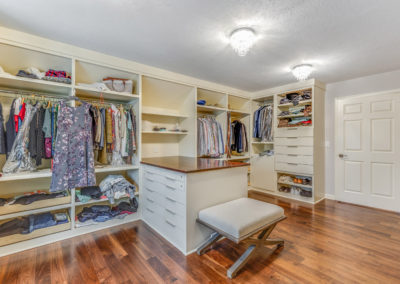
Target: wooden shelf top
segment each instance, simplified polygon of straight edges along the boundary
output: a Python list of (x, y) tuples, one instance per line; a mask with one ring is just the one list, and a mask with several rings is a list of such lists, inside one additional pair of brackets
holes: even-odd
[(141, 162), (143, 164), (154, 166), (171, 170), (184, 173), (191, 173), (222, 169), (237, 167), (248, 166), (249, 163), (236, 162), (217, 159), (197, 158), (181, 156), (172, 156), (168, 157), (143, 158)]

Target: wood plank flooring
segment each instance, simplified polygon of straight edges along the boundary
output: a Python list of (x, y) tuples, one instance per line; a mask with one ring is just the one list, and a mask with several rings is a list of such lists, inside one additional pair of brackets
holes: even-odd
[(286, 239), (285, 247), (276, 251), (267, 248), (252, 259), (240, 274), (232, 282), (226, 278), (226, 270), (246, 248), (232, 243), (228, 240), (223, 240), (216, 244), (213, 250), (202, 256), (193, 254), (186, 257), (141, 221), (77, 237), (5, 257), (0, 258), (0, 283), (170, 283), (400, 283), (400, 214), (393, 213), (327, 200), (313, 206), (265, 196), (251, 191), (250, 196), (254, 198), (277, 204), (283, 207), (288, 218), (277, 226), (271, 237), (280, 237)]

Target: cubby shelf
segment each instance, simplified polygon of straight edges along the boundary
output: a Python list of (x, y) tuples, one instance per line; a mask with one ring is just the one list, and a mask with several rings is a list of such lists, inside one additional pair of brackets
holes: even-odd
[(162, 116), (168, 117), (183, 118), (188, 118), (189, 116), (190, 115), (177, 114), (169, 112), (158, 112), (152, 111), (142, 110), (142, 115)]
[(293, 103), (279, 104), (278, 103), (277, 107), (292, 107), (304, 105), (313, 103), (312, 102), (312, 99), (309, 100), (307, 100), (299, 101), (298, 105), (294, 105)]
[(63, 204), (54, 206), (46, 207), (35, 209), (17, 212), (3, 215), (0, 215), (0, 220), (4, 220), (18, 217), (22, 216), (26, 216), (28, 215), (41, 213), (59, 210), (62, 209), (70, 208), (71, 207), (71, 203), (65, 203), (67, 204)]
[(313, 188), (312, 185), (306, 185), (290, 182), (279, 182), (278, 180), (278, 184), (288, 185), (301, 187), (305, 188), (309, 188), (311, 189)]
[(98, 99), (102, 98), (106, 100), (111, 100), (115, 101), (128, 102), (139, 98), (139, 95), (120, 92), (110, 91), (102, 91), (92, 88), (81, 86), (75, 86), (75, 88), (77, 96), (81, 96), (89, 98)]
[(167, 131), (142, 131), (142, 134), (164, 134), (181, 135), (186, 135), (189, 133), (187, 132), (183, 132)]
[[(40, 170), (35, 172), (19, 173), (4, 175), (0, 178), (0, 182), (3, 181), (26, 180), (25, 179), (45, 178), (50, 177), (51, 177), (52, 173), (50, 169), (43, 169), (45, 170)], [(139, 166), (133, 165), (125, 165), (123, 166), (109, 166), (99, 167), (95, 168), (95, 172), (98, 173), (107, 172), (120, 171), (131, 170), (135, 170), (139, 168)]]
[(226, 112), (227, 110), (228, 109), (214, 106), (198, 105), (197, 106), (197, 111), (211, 113), (218, 112), (216, 113), (222, 112)]
[(49, 81), (42, 80), (38, 79), (33, 79), (22, 77), (14, 76), (10, 76), (0, 75), (0, 86), (9, 89), (28, 90), (33, 92), (36, 91), (48, 93), (58, 94), (66, 96), (71, 93), (72, 86), (67, 84), (60, 83)]
[(250, 115), (250, 113), (245, 111), (235, 110), (228, 110), (231, 114), (232, 117), (238, 117), (242, 118)]

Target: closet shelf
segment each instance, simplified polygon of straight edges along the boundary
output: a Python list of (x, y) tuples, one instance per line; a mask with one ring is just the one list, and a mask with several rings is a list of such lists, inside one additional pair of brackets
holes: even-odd
[(282, 116), (277, 116), (278, 119), (290, 118), (301, 117), (310, 117), (312, 116), (312, 112), (311, 114), (310, 112), (308, 116), (304, 116), (304, 113), (299, 113), (301, 114), (297, 114)]
[(104, 222), (92, 223), (84, 226), (84, 222), (80, 222), (78, 219), (75, 223), (75, 231), (78, 231), (80, 235), (81, 234), (94, 231), (99, 230), (99, 227), (103, 229), (109, 227), (118, 225), (139, 220), (139, 216), (137, 212), (131, 214), (126, 216), (122, 219), (114, 218), (110, 220)]
[(290, 182), (279, 182), (278, 180), (278, 184), (287, 185), (295, 186), (299, 187), (308, 188), (312, 189), (314, 187), (311, 185), (306, 185)]
[[(5, 181), (23, 180), (27, 179), (42, 178), (51, 177), (52, 173), (49, 169), (45, 169), (37, 171), (33, 172), (19, 173), (14, 174), (4, 175), (0, 178), (0, 182)], [(95, 170), (96, 173), (109, 172), (118, 171), (131, 170), (135, 170), (139, 168), (138, 166), (132, 165), (126, 165), (122, 166), (112, 166), (96, 167)]]
[(71, 207), (71, 203), (65, 203), (67, 204), (63, 204), (54, 206), (46, 207), (35, 209), (18, 212), (9, 214), (3, 215), (0, 216), (0, 220), (4, 220), (18, 217), (23, 216), (34, 214), (42, 213), (46, 212), (55, 211), (62, 209), (70, 208)]
[(213, 113), (217, 113), (226, 112), (227, 110), (228, 109), (214, 106), (198, 105), (197, 106), (197, 111), (200, 112)]
[(33, 92), (35, 91), (48, 93), (65, 95), (65, 96), (70, 94), (72, 87), (71, 85), (49, 81), (42, 80), (38, 79), (33, 79), (22, 77), (14, 76), (10, 77), (8, 76), (0, 75), (0, 86), (5, 87), (11, 89), (28, 90)]
[(142, 110), (142, 115), (146, 115), (161, 116), (171, 117), (182, 118), (187, 118), (190, 116), (188, 115), (178, 114), (167, 112), (162, 112), (148, 111)]
[(164, 134), (181, 135), (186, 135), (189, 133), (187, 132), (183, 132), (167, 131), (142, 131), (142, 134)]
[[(295, 106), (298, 106), (304, 105), (312, 103), (312, 99), (308, 100), (299, 101), (298, 105)], [(288, 103), (286, 104), (279, 104), (276, 106), (281, 107), (292, 107), (294, 106), (293, 103)]]
[(231, 158), (227, 158), (227, 160), (241, 160), (250, 159), (250, 156), (246, 155), (247, 156), (232, 156)]
[(96, 89), (82, 86), (75, 86), (76, 95), (80, 95), (85, 97), (97, 99), (100, 99), (101, 95), (105, 100), (111, 100), (124, 102), (128, 102), (139, 98), (139, 95), (126, 93), (111, 91), (100, 91)]
[(273, 142), (265, 142), (258, 141), (254, 142), (250, 142), (253, 144), (266, 145), (272, 145), (275, 143)]
[[(95, 203), (97, 203), (106, 202), (110, 200), (107, 198), (104, 199), (92, 199), (87, 202), (75, 202), (75, 206), (84, 206), (89, 205)], [(129, 198), (129, 196), (128, 194), (124, 196), (117, 199), (115, 200), (119, 200), (125, 198)], [(135, 192), (135, 196), (139, 196), (139, 193), (137, 192)]]
[(248, 112), (237, 110), (228, 110), (231, 114), (232, 117), (238, 117), (242, 118), (250, 115), (250, 113)]

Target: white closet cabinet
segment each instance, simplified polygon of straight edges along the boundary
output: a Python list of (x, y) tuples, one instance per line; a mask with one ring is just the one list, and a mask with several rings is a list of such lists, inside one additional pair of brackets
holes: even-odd
[[(321, 83), (315, 80), (308, 81), (284, 86), (268, 90), (265, 95), (254, 99), (259, 102), (266, 98), (273, 96), (274, 100), (274, 139), (273, 143), (274, 155), (274, 170), (271, 170), (270, 164), (260, 162), (260, 158), (252, 158), (251, 165), (251, 186), (260, 189), (266, 189), (272, 192), (276, 195), (299, 200), (311, 203), (315, 203), (324, 198), (325, 194), (324, 185), (324, 166), (325, 162), (324, 155), (325, 150), (324, 131), (324, 104), (325, 86)], [(301, 100), (295, 105), (291, 102), (281, 102), (281, 100), (291, 93), (307, 93), (311, 95), (310, 99)], [(312, 122), (303, 124), (295, 125), (280, 123), (280, 121), (288, 119), (292, 121), (305, 118)], [(295, 106), (303, 110), (299, 113), (295, 113)], [(258, 143), (254, 142), (252, 148), (260, 147)], [(305, 106), (309, 107), (308, 111), (304, 112)], [(275, 180), (275, 186), (270, 185)]]

